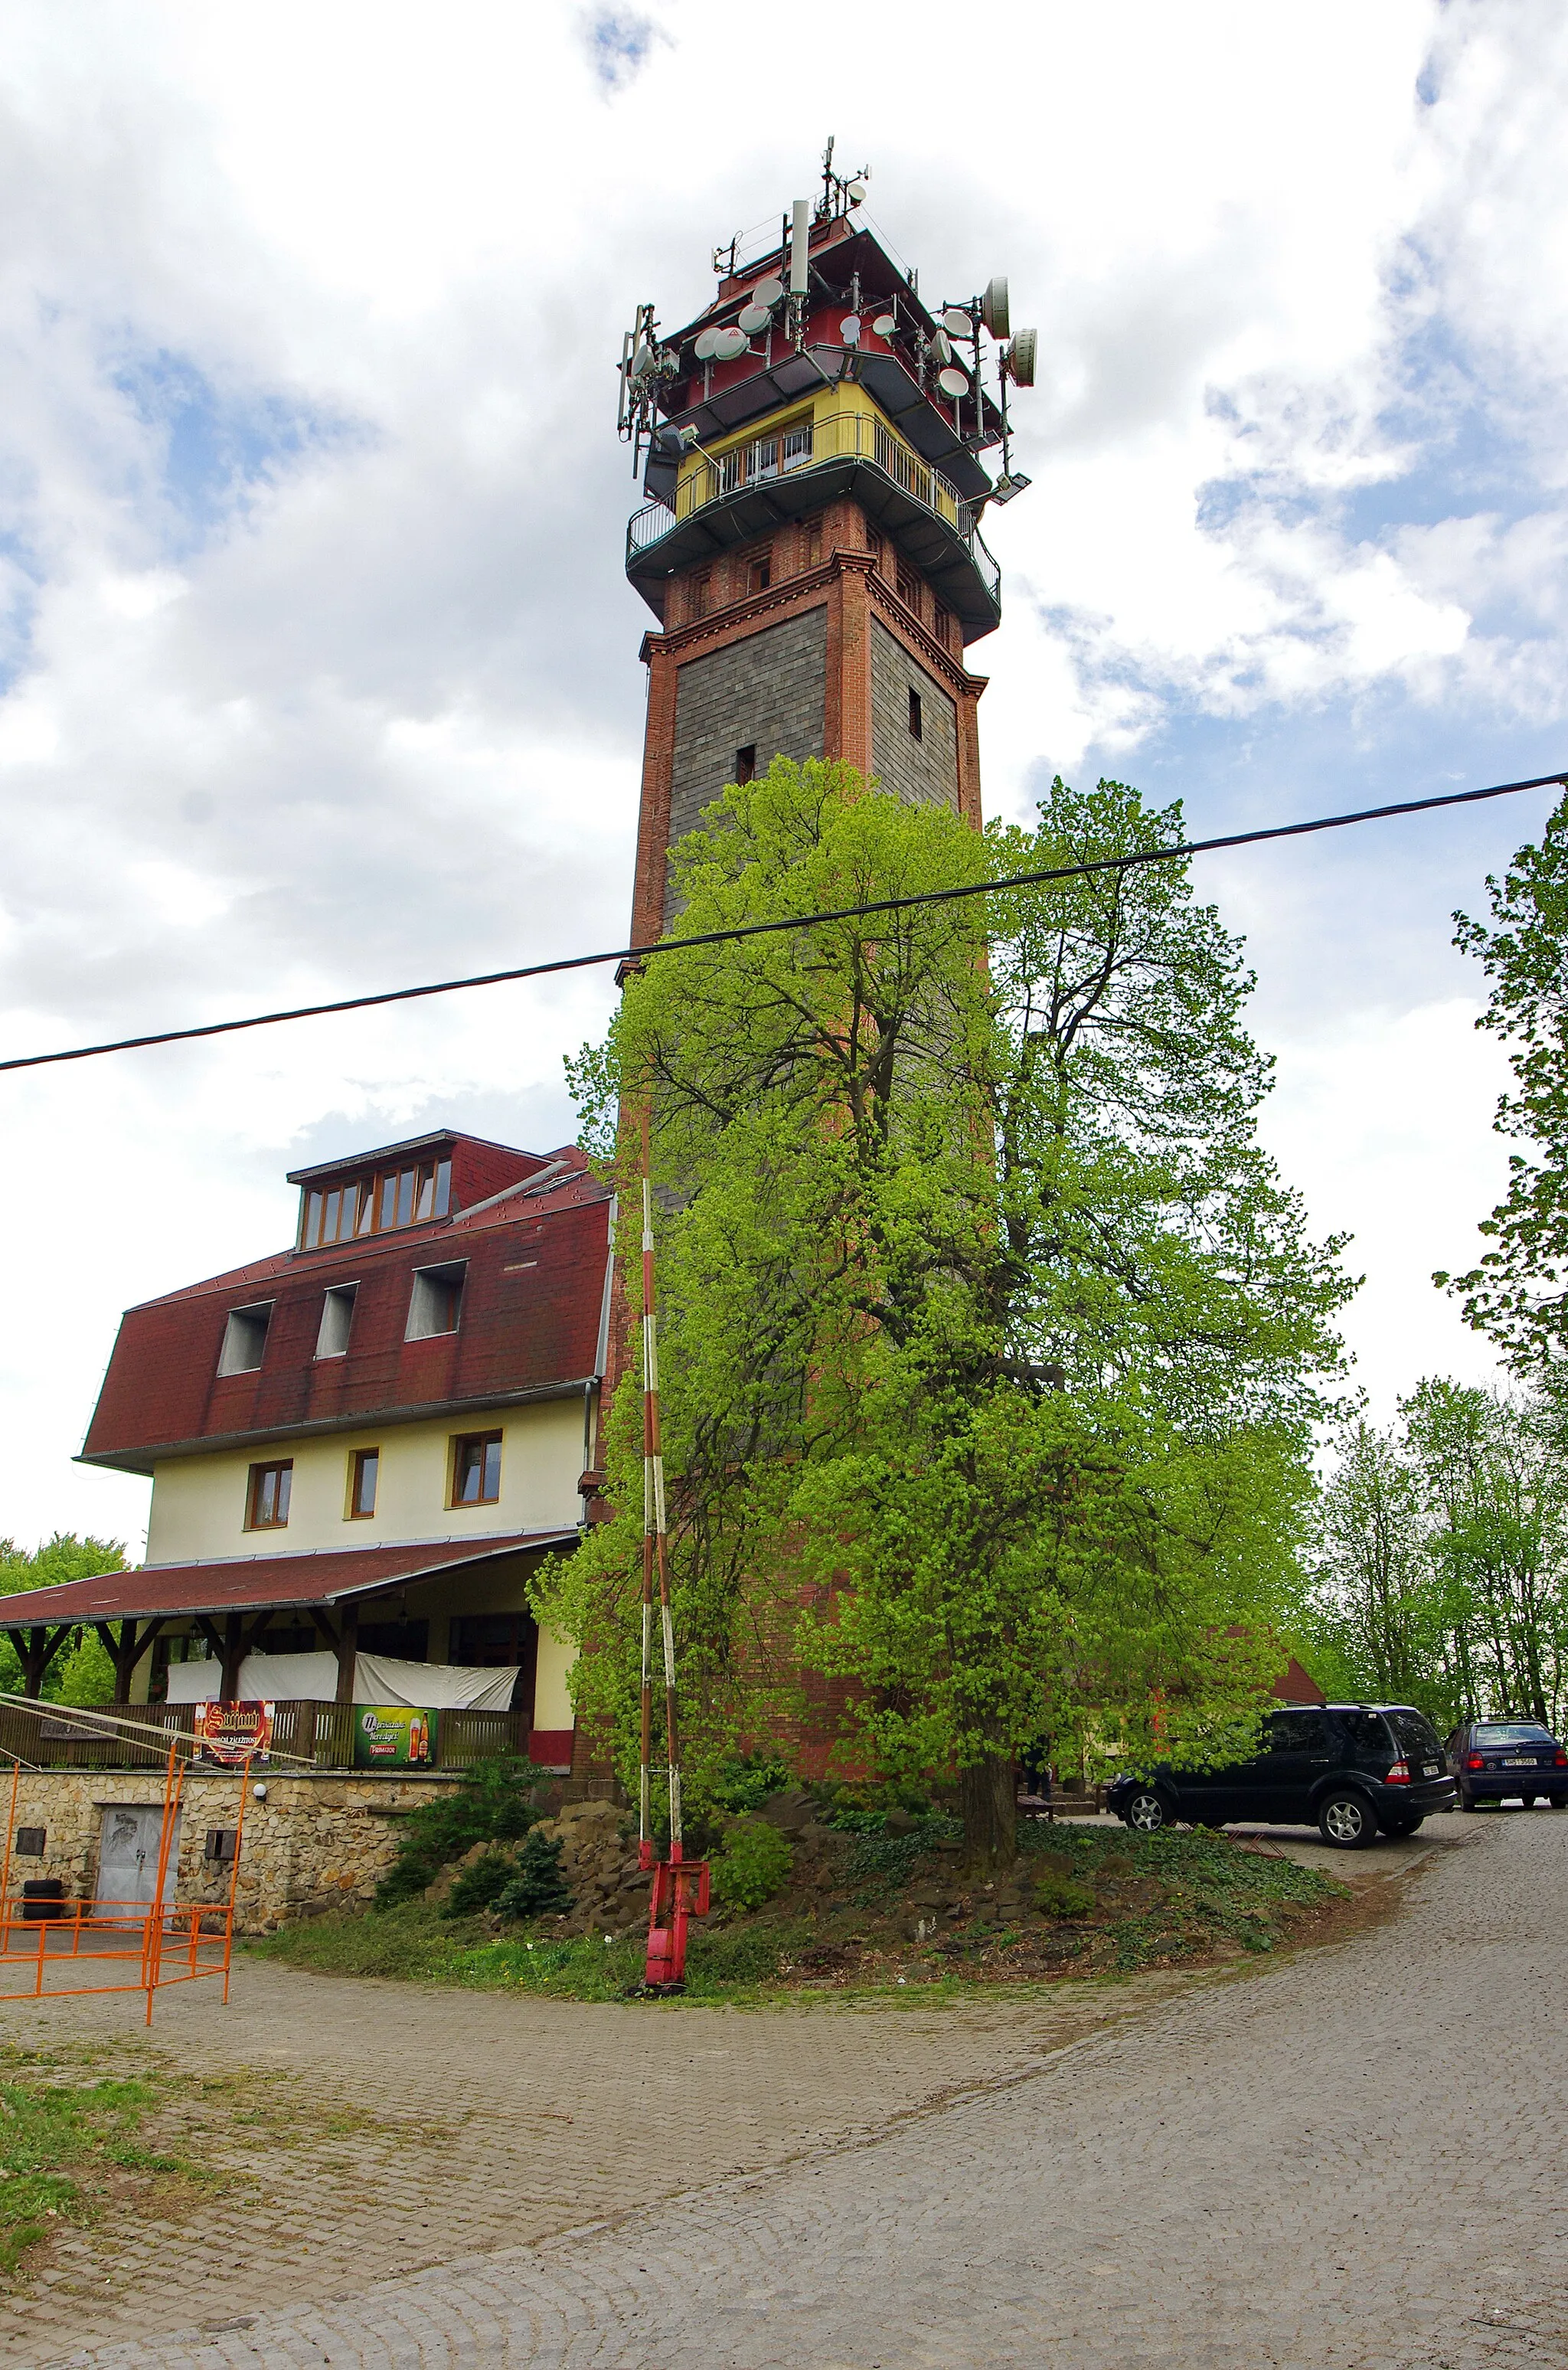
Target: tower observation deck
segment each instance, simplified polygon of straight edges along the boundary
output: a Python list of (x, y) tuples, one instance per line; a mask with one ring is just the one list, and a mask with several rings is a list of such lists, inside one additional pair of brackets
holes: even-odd
[[(818, 198), (799, 201), (748, 251), (738, 238), (714, 253), (717, 292), (706, 311), (671, 334), (660, 330), (652, 304), (640, 305), (623, 346), (620, 420), (647, 499), (627, 528), (625, 569), (659, 623), (642, 644), (650, 677), (632, 936), (656, 938), (669, 919), (668, 852), (727, 784), (765, 770), (774, 756), (842, 758), (894, 793), (980, 820), (977, 708), (985, 679), (967, 671), (967, 648), (1000, 623), (1000, 573), (979, 531), (987, 503), (1007, 501), (1029, 482), (1011, 469), (1008, 388), (1034, 383), (1035, 332), (1010, 333), (1006, 281), (992, 279), (983, 294), (926, 306), (914, 271), (902, 265), (864, 216), (864, 178), (835, 175), (830, 144)], [(1001, 472), (990, 476), (980, 456), (1000, 453)]]

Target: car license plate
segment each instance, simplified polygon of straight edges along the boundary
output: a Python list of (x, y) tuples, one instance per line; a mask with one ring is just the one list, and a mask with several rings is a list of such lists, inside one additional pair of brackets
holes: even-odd
[(1533, 1768), (1538, 1765), (1534, 1757), (1505, 1757), (1502, 1766), (1511, 1768)]
[(1432, 1778), (1440, 1776), (1440, 1765), (1435, 1764), (1423, 1765), (1423, 1773), (1425, 1778)]

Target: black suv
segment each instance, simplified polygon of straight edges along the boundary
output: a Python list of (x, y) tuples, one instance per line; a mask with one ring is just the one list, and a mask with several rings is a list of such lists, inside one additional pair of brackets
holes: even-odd
[(1436, 1733), (1424, 1714), (1411, 1707), (1356, 1704), (1283, 1708), (1267, 1716), (1256, 1755), (1244, 1764), (1204, 1772), (1157, 1766), (1147, 1778), (1119, 1775), (1106, 1789), (1106, 1805), (1131, 1828), (1150, 1833), (1176, 1820), (1216, 1827), (1233, 1822), (1318, 1825), (1325, 1843), (1346, 1848), (1366, 1847), (1383, 1835), (1413, 1835), (1430, 1812), (1453, 1809), (1457, 1791)]

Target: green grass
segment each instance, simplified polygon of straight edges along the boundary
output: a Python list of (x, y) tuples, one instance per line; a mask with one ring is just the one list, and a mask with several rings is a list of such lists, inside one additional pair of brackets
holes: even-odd
[[(621, 2000), (633, 1994), (643, 1980), (646, 1945), (641, 1935), (607, 1943), (598, 1936), (555, 1941), (543, 1935), (486, 1939), (476, 1921), (446, 1921), (422, 1902), (362, 1916), (322, 1918), (286, 1928), (246, 1946), (255, 1954), (312, 1972), (419, 1980), (480, 1989), (521, 1990), (547, 1996), (589, 2001)], [(692, 1925), (688, 1950), (686, 1996), (716, 2001), (749, 1995), (776, 1978), (779, 1960), (799, 1938), (799, 1926), (773, 1919), (713, 1932)]]
[[(938, 1866), (932, 1846), (947, 1833), (848, 1836), (833, 1891), (820, 1896), (817, 1923), (784, 1904), (754, 1916), (692, 1926), (685, 1994), (691, 2000), (744, 2002), (798, 1990), (829, 1970), (835, 1991), (936, 1990), (1064, 1973), (1098, 1978), (1229, 1954), (1265, 1955), (1289, 1940), (1302, 1916), (1343, 1896), (1343, 1889), (1320, 1872), (1242, 1847), (1220, 1834), (1169, 1831), (1145, 1838), (1116, 1830), (1029, 1825), (1021, 1830), (1025, 1893), (1047, 1912), (1047, 1920), (958, 1927), (919, 1947), (905, 1941), (904, 1888)], [(247, 1947), (273, 1961), (321, 1973), (384, 1977), (587, 2001), (617, 2001), (636, 1994), (645, 1964), (643, 1938), (551, 1939), (547, 1927), (491, 1938), (478, 1919), (448, 1920), (421, 1901), (375, 1913), (301, 1923)]]
[(1236, 1944), (1251, 1955), (1265, 1954), (1288, 1939), (1293, 1912), (1320, 1908), (1343, 1896), (1345, 1889), (1320, 1871), (1246, 1848), (1216, 1832), (1167, 1830), (1147, 1837), (1093, 1829), (1031, 1825), (1020, 1831), (1026, 1853), (1038, 1857), (1064, 1880), (1092, 1888), (1101, 1911), (1083, 1923), (1098, 1927), (1094, 1951), (1120, 1972), (1202, 1953), (1219, 1940)]
[(113, 2170), (188, 2174), (190, 2169), (179, 2159), (145, 2148), (137, 2136), (146, 2114), (162, 2101), (160, 2085), (149, 2078), (75, 2080), (14, 2076), (0, 2081), (0, 2274), (14, 2276), (28, 2252), (62, 2222), (82, 2225), (93, 2216), (96, 2192)]

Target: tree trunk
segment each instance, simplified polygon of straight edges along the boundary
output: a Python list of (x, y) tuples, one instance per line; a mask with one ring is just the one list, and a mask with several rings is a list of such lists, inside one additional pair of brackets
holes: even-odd
[(959, 1771), (959, 1805), (963, 1826), (963, 1856), (967, 1869), (993, 1870), (1011, 1866), (1016, 1855), (1016, 1769), (1013, 1751), (998, 1749), (979, 1762)]

